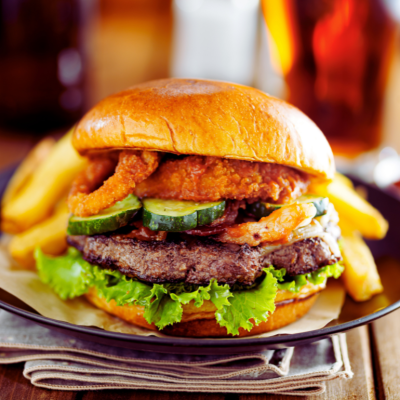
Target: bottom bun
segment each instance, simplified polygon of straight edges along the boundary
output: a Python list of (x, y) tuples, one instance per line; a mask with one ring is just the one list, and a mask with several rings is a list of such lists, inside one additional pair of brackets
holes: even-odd
[[(313, 285), (309, 284), (301, 289), (299, 293), (294, 294), (290, 292), (279, 290), (277, 296), (275, 304), (276, 308), (273, 314), (269, 317), (267, 321), (262, 322), (255, 326), (249, 331), (239, 327), (239, 334), (234, 337), (241, 337), (261, 334), (281, 328), (294, 322), (306, 314), (315, 302), (320, 291), (324, 289), (325, 285)], [(190, 337), (232, 337), (227, 331), (225, 327), (221, 327), (217, 322), (214, 315), (216, 309), (210, 301), (205, 301), (202, 306), (194, 310), (194, 306), (183, 306), (183, 311), (182, 322), (176, 323), (163, 329), (162, 333), (173, 336)], [(91, 288), (85, 296), (95, 306), (132, 324), (146, 328), (158, 332), (158, 328), (153, 324), (149, 324), (145, 319), (143, 315), (145, 307), (137, 305), (130, 305), (118, 306), (113, 299), (109, 303), (103, 298), (99, 297), (95, 288)]]
[[(290, 300), (287, 302), (277, 303), (274, 313), (269, 317), (267, 321), (259, 323), (257, 326), (253, 325), (253, 328), (249, 331), (239, 327), (239, 334), (234, 337), (243, 337), (261, 334), (281, 328), (294, 322), (306, 314), (317, 299), (318, 295), (317, 293), (306, 298), (295, 300)], [(219, 325), (215, 319), (208, 319), (206, 320), (196, 320), (187, 322), (183, 322), (166, 327), (162, 332), (169, 335), (188, 337), (233, 337), (227, 333), (226, 328)]]

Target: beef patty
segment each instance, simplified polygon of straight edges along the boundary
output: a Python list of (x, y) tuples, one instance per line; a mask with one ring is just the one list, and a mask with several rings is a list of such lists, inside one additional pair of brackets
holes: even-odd
[(264, 264), (271, 265), (277, 268), (286, 268), (288, 275), (294, 276), (311, 272), (323, 266), (330, 265), (335, 263), (340, 260), (332, 255), (330, 248), (324, 241), (319, 238), (309, 238), (278, 249), (273, 252), (266, 255), (263, 259)]
[(96, 235), (94, 236), (68, 236), (68, 243), (81, 251), (84, 259), (90, 263), (101, 267), (119, 270), (123, 274), (153, 283), (178, 282), (205, 285), (214, 277), (220, 283), (250, 285), (261, 275), (263, 266), (267, 264), (273, 264), (275, 268), (286, 268), (288, 275), (296, 275), (314, 271), (323, 266), (336, 263), (338, 259), (332, 254), (328, 245), (319, 238), (306, 239), (281, 248), (267, 255), (262, 255), (259, 248), (246, 245), (226, 244), (217, 242), (211, 239), (202, 239), (186, 240), (180, 237), (166, 241), (142, 241), (120, 235)]

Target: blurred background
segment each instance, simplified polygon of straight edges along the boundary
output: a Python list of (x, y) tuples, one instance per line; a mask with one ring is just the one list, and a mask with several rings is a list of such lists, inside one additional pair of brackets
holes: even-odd
[(0, 168), (17, 161), (43, 136), (61, 134), (74, 124), (88, 109), (105, 96), (140, 82), (172, 76), (225, 80), (252, 86), (293, 103), (317, 123), (333, 147), (340, 171), (352, 173), (384, 187), (400, 180), (400, 40), (399, 32), (400, 0), (51, 0), (0, 0)]

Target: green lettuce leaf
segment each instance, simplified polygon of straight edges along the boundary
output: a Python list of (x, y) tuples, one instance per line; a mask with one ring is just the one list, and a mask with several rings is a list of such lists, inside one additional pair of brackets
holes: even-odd
[(224, 306), (229, 306), (231, 302), (227, 299), (234, 296), (234, 292), (231, 292), (229, 285), (225, 284), (226, 285), (219, 285), (215, 279), (212, 279), (209, 285), (210, 289), (210, 299), (213, 303), (216, 306), (217, 310), (221, 310)]
[(196, 307), (201, 307), (205, 300), (210, 300), (216, 307), (216, 319), (219, 324), (227, 328), (228, 333), (238, 335), (240, 327), (250, 330), (254, 323), (258, 324), (262, 321), (266, 321), (275, 308), (274, 301), (278, 288), (296, 292), (309, 281), (315, 284), (323, 283), (328, 277), (339, 277), (344, 268), (340, 263), (322, 268), (312, 273), (293, 277), (287, 277), (285, 269), (274, 269), (271, 265), (263, 270), (265, 276), (260, 278), (260, 281), (245, 290), (234, 291), (227, 284), (221, 285), (213, 278), (207, 286), (187, 285), (183, 283), (171, 284), (149, 284), (126, 276), (117, 271), (107, 270), (94, 266), (83, 260), (79, 251), (71, 247), (65, 256), (51, 257), (44, 255), (40, 249), (36, 249), (35, 254), (39, 276), (43, 282), (49, 284), (62, 299), (70, 299), (84, 294), (92, 287), (96, 287), (98, 295), (108, 302), (114, 298), (117, 305), (136, 304), (144, 307), (144, 316), (148, 323), (154, 323), (160, 330), (169, 325), (181, 321), (183, 312), (182, 306), (192, 301)]
[(144, 318), (150, 323), (154, 322), (158, 328), (162, 329), (166, 326), (181, 321), (183, 311), (182, 306), (179, 302), (170, 297), (167, 288), (159, 284), (154, 284), (150, 294), (146, 299), (147, 303), (145, 306)]
[(309, 279), (314, 279), (315, 275), (320, 275), (324, 274), (326, 278), (334, 277), (332, 278), (338, 279), (344, 271), (345, 267), (342, 261), (339, 262), (335, 264), (326, 266), (316, 271), (311, 274), (313, 276)]
[(333, 277), (336, 279), (340, 277), (340, 276), (344, 270), (344, 265), (340, 262), (332, 265), (329, 265), (321, 268), (316, 271), (309, 273), (292, 277), (293, 276), (286, 276), (286, 269), (283, 268), (275, 270), (271, 265), (268, 269), (273, 275), (277, 279), (277, 283), (278, 289), (291, 291), (296, 293), (305, 285), (309, 282), (313, 284), (318, 285), (324, 283), (328, 278)]
[(262, 321), (266, 321), (268, 317), (275, 309), (274, 298), (275, 300), (277, 289), (277, 280), (270, 271), (270, 267), (263, 270), (266, 275), (262, 282), (254, 289), (238, 292), (233, 292), (229, 299), (230, 305), (225, 305), (216, 311), (215, 315), (218, 323), (222, 326), (226, 327), (228, 333), (234, 335), (238, 335), (240, 327), (250, 331), (253, 326), (252, 319), (257, 326)]
[(87, 292), (93, 281), (92, 265), (83, 260), (79, 251), (74, 248), (70, 247), (66, 255), (59, 257), (51, 257), (44, 255), (42, 251), (37, 247), (34, 254), (36, 261), (39, 276), (42, 281), (47, 284), (64, 300), (73, 298), (81, 295)]
[(219, 309), (224, 305), (229, 305), (227, 298), (231, 297), (232, 295), (229, 285), (219, 285), (216, 280), (217, 279), (212, 279), (208, 286), (197, 286), (195, 290), (191, 292), (182, 292), (182, 286), (186, 286), (182, 283), (179, 291), (175, 288), (175, 293), (170, 292), (171, 298), (183, 304), (187, 304), (193, 300), (196, 307), (202, 307), (204, 300), (209, 300), (213, 302), (217, 309)]
[(79, 251), (71, 247), (65, 256), (51, 257), (43, 254), (40, 249), (36, 249), (35, 256), (40, 277), (43, 282), (49, 284), (58, 295), (64, 300), (76, 297), (86, 293), (90, 287), (96, 287), (98, 295), (108, 302), (113, 299), (120, 306), (127, 304), (137, 304), (145, 307), (144, 318), (150, 323), (155, 323), (158, 328), (162, 329), (168, 325), (181, 321), (183, 310), (182, 305), (187, 304), (193, 300), (196, 307), (200, 307), (206, 300), (211, 300), (219, 310), (224, 305), (229, 305), (228, 298), (232, 295), (228, 285), (219, 285), (215, 279), (207, 286), (202, 286), (178, 284), (148, 284), (135, 279), (129, 278), (117, 271), (107, 270), (94, 266), (83, 260)]
[(290, 280), (279, 282), (278, 283), (277, 285), (279, 290), (285, 290), (296, 293), (300, 291), (300, 289), (308, 283), (306, 276), (307, 275), (296, 275), (298, 276), (291, 277)]

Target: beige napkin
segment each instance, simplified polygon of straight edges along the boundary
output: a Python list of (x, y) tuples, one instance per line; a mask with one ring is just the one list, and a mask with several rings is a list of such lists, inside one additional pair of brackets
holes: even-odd
[(223, 356), (197, 356), (155, 353), (108, 346), (78, 339), (48, 329), (0, 309), (0, 364), (9, 364), (25, 361), (24, 376), (37, 386), (50, 389), (67, 390), (136, 389), (144, 389), (165, 391), (243, 393), (268, 393), (302, 395), (319, 394), (325, 392), (325, 382), (334, 379), (347, 379), (353, 377), (347, 352), (346, 339), (343, 334), (311, 344), (294, 348)]

